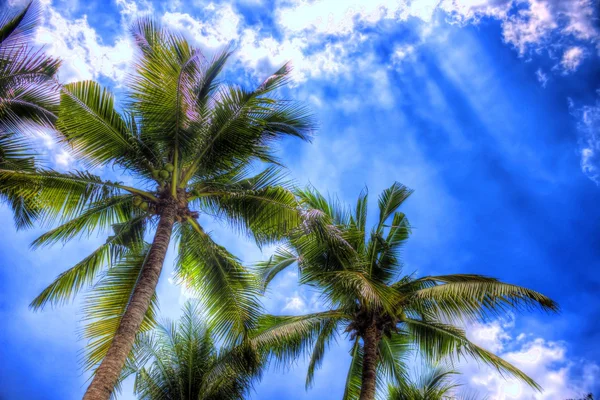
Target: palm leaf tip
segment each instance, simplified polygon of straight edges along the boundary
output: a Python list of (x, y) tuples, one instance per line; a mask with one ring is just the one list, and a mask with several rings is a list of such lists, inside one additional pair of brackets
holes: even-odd
[(27, 37), (31, 32), (35, 25), (39, 12), (34, 6), (32, 10), (33, 1), (29, 1), (25, 7), (14, 15), (6, 11), (0, 16), (0, 46), (6, 47), (7, 45), (18, 46), (25, 44)]

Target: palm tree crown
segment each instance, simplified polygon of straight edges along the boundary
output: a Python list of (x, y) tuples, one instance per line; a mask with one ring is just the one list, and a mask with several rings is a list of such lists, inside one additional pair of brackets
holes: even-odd
[(411, 379), (407, 379), (395, 385), (388, 385), (387, 400), (465, 400), (472, 397), (457, 396), (455, 392), (460, 385), (452, 378), (459, 373), (451, 369), (441, 366), (434, 367), (430, 366), (422, 366), (421, 368), (414, 370), (412, 375), (418, 375)]
[(170, 399), (193, 400), (242, 400), (251, 388), (254, 380), (260, 376), (260, 358), (246, 357), (249, 353), (237, 348), (217, 350), (215, 340), (206, 324), (198, 317), (201, 313), (198, 302), (188, 302), (184, 307), (184, 314), (178, 323), (167, 322), (157, 327), (154, 331), (146, 333), (141, 337), (135, 350), (136, 362), (150, 365), (141, 367), (137, 370), (134, 390), (140, 399), (149, 400), (166, 400)]
[(280, 360), (292, 359), (305, 352), (311, 353), (306, 386), (312, 382), (314, 370), (321, 362), (328, 346), (342, 331), (348, 333), (353, 345), (344, 399), (374, 399), (376, 386), (386, 378), (401, 383), (405, 378), (404, 357), (409, 346), (415, 346), (429, 360), (458, 355), (469, 355), (523, 380), (537, 388), (537, 384), (522, 372), (505, 361), (468, 340), (464, 331), (454, 323), (476, 320), (514, 310), (538, 307), (552, 312), (558, 308), (552, 300), (534, 291), (483, 276), (462, 274), (416, 278), (402, 275), (401, 250), (409, 236), (410, 228), (406, 215), (397, 209), (413, 193), (408, 187), (395, 183), (380, 195), (378, 202), (379, 210), (375, 226), (367, 233), (367, 192), (361, 194), (354, 210), (346, 209), (336, 201), (329, 201), (313, 189), (299, 191), (298, 196), (304, 207), (305, 222), (290, 235), (287, 246), (281, 248), (266, 262), (260, 264), (258, 269), (265, 284), (287, 267), (297, 263), (300, 282), (314, 287), (319, 292), (327, 311), (300, 316), (263, 316), (254, 340), (267, 348)]
[[(286, 64), (252, 91), (222, 82), (218, 77), (231, 54), (227, 49), (208, 59), (181, 36), (163, 29), (151, 20), (140, 20), (131, 30), (139, 51), (134, 74), (128, 81), (126, 100), (118, 112), (109, 90), (92, 81), (70, 83), (62, 87), (56, 125), (58, 139), (88, 169), (111, 166), (123, 172), (123, 177), (135, 184), (129, 185), (103, 179), (86, 169), (64, 173), (40, 168), (30, 171), (0, 169), (0, 192), (22, 200), (28, 216), (55, 227), (34, 241), (33, 247), (63, 243), (75, 238), (87, 237), (94, 231), (112, 231), (106, 242), (83, 260), (61, 274), (31, 304), (34, 309), (67, 301), (84, 287), (95, 283), (84, 305), (88, 323), (84, 335), (88, 340), (86, 368), (98, 367), (85, 399), (107, 399), (112, 391), (139, 330), (148, 330), (153, 324), (154, 292), (172, 233), (177, 243), (176, 277), (199, 292), (209, 312), (215, 334), (231, 333), (232, 340), (246, 328), (247, 321), (258, 312), (256, 292), (252, 290), (253, 279), (236, 258), (212, 239), (199, 220), (201, 214), (216, 217), (263, 243), (277, 239), (300, 222), (294, 195), (281, 185), (283, 176), (275, 165), (253, 175), (257, 163), (277, 164), (271, 144), (285, 135), (307, 140), (312, 132), (312, 117), (303, 105), (277, 97), (274, 91), (287, 83), (290, 69)], [(144, 237), (154, 232), (152, 244), (145, 243)]]

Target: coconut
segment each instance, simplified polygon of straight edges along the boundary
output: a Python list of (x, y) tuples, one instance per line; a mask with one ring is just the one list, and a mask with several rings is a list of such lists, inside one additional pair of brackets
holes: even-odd
[(159, 172), (160, 174), (160, 170), (153, 169), (152, 172), (152, 177), (155, 179), (159, 179), (160, 177)]
[(165, 170), (161, 170), (159, 173), (160, 178), (164, 179), (168, 179), (170, 175), (169, 171)]
[(135, 206), (139, 206), (143, 201), (143, 199), (141, 197), (137, 196), (136, 195), (133, 199), (133, 205)]
[(148, 203), (144, 202), (142, 203), (141, 203), (139, 207), (143, 210), (146, 211), (147, 211), (149, 207)]
[(173, 164), (167, 163), (166, 165), (165, 163), (164, 170), (165, 170), (169, 172), (173, 172), (174, 168)]

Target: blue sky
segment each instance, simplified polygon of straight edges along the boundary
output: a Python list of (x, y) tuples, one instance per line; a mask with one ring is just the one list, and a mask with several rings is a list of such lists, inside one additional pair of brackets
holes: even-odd
[[(600, 234), (600, 111), (599, 16), (593, 0), (524, 0), (302, 1), (246, 0), (218, 2), (192, 1), (157, 2), (126, 0), (95, 2), (46, 0), (41, 4), (43, 20), (34, 41), (65, 60), (60, 80), (96, 79), (120, 92), (134, 50), (126, 31), (131, 19), (150, 14), (172, 28), (180, 30), (209, 53), (233, 41), (238, 50), (227, 72), (228, 80), (253, 85), (290, 59), (295, 68), (293, 85), (284, 95), (307, 102), (320, 120), (314, 143), (284, 142), (279, 149), (298, 185), (312, 184), (350, 203), (366, 185), (373, 197), (396, 180), (416, 190), (404, 208), (415, 229), (404, 256), (407, 272), (430, 274), (470, 272), (489, 275), (541, 291), (561, 303), (560, 315), (521, 314), (468, 327), (473, 340), (500, 354), (535, 378), (547, 390), (540, 395), (473, 362), (461, 365), (465, 387), (494, 399), (563, 399), (592, 390), (600, 395), (599, 294)], [(8, 209), (0, 207), (5, 239), (0, 242), (0, 320), (0, 399), (80, 399), (88, 377), (79, 369), (81, 316), (77, 303), (33, 314), (26, 305), (57, 275), (103, 241), (101, 236), (48, 250), (29, 251), (29, 244), (42, 230), (15, 232)], [(349, 359), (346, 344), (332, 347), (311, 391), (304, 391), (305, 363), (287, 371), (269, 371), (253, 393), (253, 399), (340, 399)], [(318, 308), (315, 294), (297, 286), (292, 271), (279, 278), (264, 303), (273, 313), (302, 313)], [(252, 243), (207, 220), (217, 239), (248, 263), (268, 256), (271, 249), (258, 250)], [(162, 317), (176, 318), (187, 295), (170, 282), (171, 253), (158, 286)], [(34, 138), (54, 168), (77, 169), (77, 162), (40, 132)], [(131, 382), (126, 382), (121, 398), (132, 399)]]

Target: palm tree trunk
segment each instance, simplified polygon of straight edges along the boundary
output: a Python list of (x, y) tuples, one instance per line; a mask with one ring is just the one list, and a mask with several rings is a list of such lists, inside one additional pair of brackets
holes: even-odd
[(136, 335), (140, 328), (149, 307), (157, 285), (170, 240), (177, 210), (175, 202), (171, 202), (163, 208), (155, 235), (145, 263), (141, 271), (139, 279), (135, 287), (130, 301), (123, 315), (119, 326), (107, 354), (98, 368), (83, 398), (85, 400), (109, 400), (120, 374), (133, 347)]
[(378, 357), (378, 346), (381, 339), (381, 332), (377, 327), (374, 321), (366, 330), (363, 337), (364, 344), (363, 353), (362, 378), (361, 391), (359, 400), (375, 400), (376, 384), (376, 373)]

